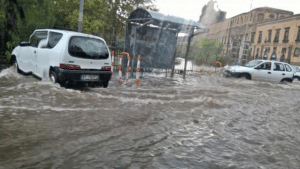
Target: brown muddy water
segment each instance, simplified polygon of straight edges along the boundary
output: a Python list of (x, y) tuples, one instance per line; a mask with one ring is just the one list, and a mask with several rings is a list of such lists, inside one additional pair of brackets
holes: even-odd
[(31, 76), (18, 75), (14, 66), (0, 72), (0, 169), (15, 168), (83, 168), (101, 168), (108, 169), (112, 168), (177, 169), (227, 169), (271, 169), (300, 168), (300, 84), (297, 80), (291, 84), (278, 84), (240, 79), (234, 79), (220, 78), (216, 75), (201, 75), (197, 73), (189, 73), (184, 81), (181, 75), (176, 75), (173, 79), (165, 77), (165, 73), (145, 73), (137, 89), (134, 85), (134, 79), (130, 79), (128, 85), (118, 83), (115, 75), (108, 88), (88, 88), (83, 90), (62, 88), (58, 85), (45, 81), (40, 81)]

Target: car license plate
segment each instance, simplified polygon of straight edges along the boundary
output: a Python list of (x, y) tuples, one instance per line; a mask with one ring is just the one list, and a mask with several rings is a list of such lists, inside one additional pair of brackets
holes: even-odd
[(83, 80), (98, 80), (99, 76), (97, 75), (82, 75), (81, 78)]

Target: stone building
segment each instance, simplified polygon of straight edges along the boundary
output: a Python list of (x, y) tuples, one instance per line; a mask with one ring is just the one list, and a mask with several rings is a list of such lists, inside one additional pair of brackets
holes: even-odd
[(221, 22), (210, 25), (209, 30), (205, 33), (200, 34), (194, 37), (193, 41), (206, 38), (219, 41), (224, 44), (225, 48), (224, 54), (233, 62), (239, 63), (254, 59), (270, 59), (283, 60), (292, 64), (300, 64), (299, 53), (300, 43), (299, 38), (300, 15), (294, 15), (293, 12), (267, 7), (253, 9), (249, 12), (240, 14), (231, 18), (225, 20)]

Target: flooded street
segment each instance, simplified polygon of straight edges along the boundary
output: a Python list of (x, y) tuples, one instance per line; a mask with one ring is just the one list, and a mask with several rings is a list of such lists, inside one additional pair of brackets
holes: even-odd
[(45, 81), (40, 81), (33, 77), (17, 74), (14, 66), (0, 72), (0, 168), (101, 168), (108, 169), (112, 168), (179, 169), (187, 168), (194, 169), (242, 168), (247, 169), (272, 169), (299, 168), (300, 164), (300, 81), (295, 81), (291, 84), (280, 84), (219, 77), (215, 74), (211, 75), (195, 72), (187, 73), (186, 80), (182, 80), (182, 75), (176, 74), (174, 78), (165, 77), (165, 73), (145, 73), (138, 88), (135, 87), (135, 79), (129, 79), (129, 85), (119, 84), (115, 73), (107, 88), (90, 88), (82, 90), (62, 88), (57, 84)]

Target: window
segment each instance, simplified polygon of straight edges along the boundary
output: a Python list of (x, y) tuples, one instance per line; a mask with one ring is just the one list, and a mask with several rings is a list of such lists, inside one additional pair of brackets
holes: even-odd
[(271, 40), (272, 30), (268, 30), (268, 38), (267, 42), (271, 42)]
[(292, 72), (292, 68), (288, 65), (285, 64), (286, 71), (288, 72)]
[(58, 42), (59, 42), (63, 35), (60, 33), (50, 32), (49, 35), (49, 39), (47, 47), (50, 48), (54, 48)]
[(286, 48), (282, 48), (282, 53), (285, 54), (286, 52)]
[(280, 42), (279, 41), (279, 39), (280, 29), (277, 29), (276, 32), (275, 37), (273, 42), (276, 43)]
[(296, 67), (296, 72), (300, 72), (300, 68), (298, 67)]
[(241, 25), (243, 22), (243, 17), (241, 17)]
[(262, 31), (260, 31), (259, 34), (258, 43), (261, 43), (262, 35)]
[(289, 28), (285, 28), (284, 39), (283, 38), (283, 43), (288, 43), (289, 39), (288, 40), (289, 36), (289, 29), (291, 28), (287, 27)]
[(264, 18), (264, 14), (263, 13), (259, 13), (258, 16), (258, 21), (262, 21)]
[(263, 63), (257, 67), (257, 69), (270, 70), (271, 70), (271, 62), (266, 62), (264, 63)]
[(38, 31), (34, 33), (30, 38), (30, 43), (32, 47), (38, 47), (39, 42), (43, 39), (47, 39), (48, 32), (46, 31)]
[(269, 53), (270, 51), (270, 47), (266, 47), (265, 49), (265, 53)]
[(272, 70), (277, 71), (285, 71), (284, 65), (280, 63), (274, 63), (274, 69)]
[(251, 42), (254, 43), (255, 33), (254, 31), (252, 34), (251, 32)]
[(299, 42), (300, 42), (300, 26), (298, 26), (298, 32), (296, 41)]
[(243, 38), (243, 34), (241, 34), (239, 38), (239, 40), (242, 40)]
[(275, 15), (274, 17), (274, 14), (271, 14), (269, 15), (270, 19), (274, 19)]
[(102, 40), (93, 38), (75, 36), (71, 38), (69, 42), (69, 54), (75, 57), (91, 59), (106, 59), (109, 57), (109, 53), (105, 43)]
[(246, 33), (245, 37), (245, 41), (248, 41), (248, 33)]
[(300, 48), (296, 48), (294, 52), (294, 56), (297, 57), (299, 57), (300, 52)]

